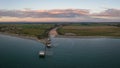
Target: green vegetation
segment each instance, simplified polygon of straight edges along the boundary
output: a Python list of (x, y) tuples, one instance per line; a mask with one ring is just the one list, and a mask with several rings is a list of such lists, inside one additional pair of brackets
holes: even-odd
[(54, 24), (0, 24), (0, 32), (11, 33), (12, 34), (16, 34), (24, 36), (37, 37), (39, 39), (45, 38), (49, 35), (47, 35), (49, 30), (54, 27)]
[(66, 26), (64, 26), (58, 29), (58, 33), (61, 35), (68, 35), (66, 36), (70, 35), (69, 36), (73, 35), (78, 36), (114, 36), (118, 37), (119, 36), (120, 38), (120, 28), (118, 23), (118, 25), (114, 25), (100, 24), (70, 24)]
[[(63, 26), (59, 25), (51, 24), (0, 24), (0, 32), (12, 34), (16, 34), (21, 36), (25, 36), (36, 37), (39, 39), (47, 38), (48, 36), (48, 32), (53, 28), (58, 26), (59, 28), (58, 27), (57, 31), (60, 35), (73, 36), (113, 36), (120, 37), (120, 24), (101, 24), (91, 23), (93, 24), (89, 23), (84, 23), (80, 24), (63, 24)], [(60, 26), (62, 27), (59, 27)]]

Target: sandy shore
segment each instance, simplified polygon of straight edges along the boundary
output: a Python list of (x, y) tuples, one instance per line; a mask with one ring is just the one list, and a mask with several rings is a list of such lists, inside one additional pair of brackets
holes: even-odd
[[(15, 34), (4, 32), (0, 32), (0, 34), (5, 35), (16, 37), (19, 37), (20, 38), (32, 40), (40, 42), (44, 44), (46, 44), (46, 43), (48, 40), (48, 38), (40, 39), (36, 38), (38, 37), (33, 37), (25, 35), (26, 36), (23, 35)], [(52, 29), (49, 31), (49, 37), (52, 37), (50, 36), (54, 37), (58, 35), (57, 30), (56, 32), (57, 27)]]
[(13, 34), (4, 32), (0, 32), (1, 35), (6, 35), (10, 36), (15, 37), (26, 39), (32, 40), (40, 42), (44, 44), (46, 41), (45, 40), (47, 39), (38, 39), (37, 37), (25, 36), (17, 34)]
[(61, 35), (57, 35), (56, 38), (120, 38), (120, 37), (112, 36), (71, 36)]
[[(49, 31), (49, 37), (52, 38), (50, 37), (59, 38), (119, 38), (120, 40), (120, 37), (108, 36), (72, 36), (60, 35), (57, 33), (57, 29), (58, 27), (54, 28), (53, 29)], [(8, 33), (4, 32), (0, 32), (0, 34), (5, 35), (16, 37), (23, 38), (23, 39), (27, 39), (37, 41), (42, 43), (45, 44), (47, 40), (47, 38), (41, 39), (36, 38), (38, 37), (25, 36), (17, 34)]]
[(53, 28), (53, 29), (49, 31), (49, 37), (56, 37), (58, 35), (57, 30), (58, 27), (57, 27)]
[(49, 32), (49, 35), (51, 35), (56, 38), (119, 38), (120, 40), (120, 37), (112, 36), (76, 36), (78, 35), (72, 36), (60, 35), (59, 35), (57, 31), (58, 27), (57, 27), (53, 29)]

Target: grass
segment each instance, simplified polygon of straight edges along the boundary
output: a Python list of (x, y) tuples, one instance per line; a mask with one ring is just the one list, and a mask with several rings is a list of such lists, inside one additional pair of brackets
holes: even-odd
[(44, 38), (48, 36), (47, 34), (50, 29), (54, 27), (54, 24), (0, 24), (0, 32), (4, 32), (9, 33), (21, 35), (28, 36), (36, 37), (40, 39)]
[(120, 27), (115, 26), (103, 25), (99, 24), (101, 25), (97, 24), (99, 25), (95, 24), (97, 25), (72, 25), (64, 26), (58, 29), (58, 33), (61, 35), (66, 35), (66, 33), (72, 33), (76, 35), (77, 36), (117, 36), (118, 37), (119, 36), (120, 38)]
[[(60, 35), (68, 35), (67, 33), (76, 35), (77, 36), (113, 36), (120, 37), (120, 24), (116, 25), (117, 24), (113, 25), (99, 24), (92, 23), (94, 24), (87, 24), (81, 23), (83, 24), (70, 24), (62, 27), (57, 30)], [(0, 32), (4, 32), (8, 33), (21, 35), (26, 36), (37, 37), (38, 39), (42, 39), (47, 37), (49, 35), (47, 35), (50, 29), (54, 27), (56, 25), (54, 24), (0, 24)]]

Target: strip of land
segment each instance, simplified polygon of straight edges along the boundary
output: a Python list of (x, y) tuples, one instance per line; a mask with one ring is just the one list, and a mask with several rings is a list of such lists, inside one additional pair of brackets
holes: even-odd
[(100, 24), (96, 23), (98, 24), (94, 23), (94, 24), (92, 23), (88, 24), (82, 23), (84, 24), (79, 23), (81, 24), (61, 24), (56, 26), (56, 24), (0, 24), (0, 33), (3, 34), (14, 36), (20, 37), (23, 38), (35, 40), (45, 43), (47, 38), (50, 37), (68, 37), (75, 38), (79, 37), (83, 38), (88, 37), (88, 38), (99, 37), (120, 37), (120, 24)]
[(58, 36), (58, 35), (57, 31), (58, 27), (56, 27), (54, 28), (49, 31), (49, 35), (50, 37), (54, 37)]
[(48, 38), (48, 34), (50, 30), (54, 28), (55, 25), (53, 24), (0, 24), (0, 33), (3, 34), (7, 35), (14, 36), (22, 38), (34, 40), (39, 41), (45, 43), (46, 42), (46, 38)]
[(57, 30), (59, 34), (61, 37), (66, 37), (64, 36), (69, 37), (120, 37), (120, 25), (119, 27), (120, 24), (111, 25), (107, 24), (68, 24), (70, 25), (63, 26), (61, 27)]

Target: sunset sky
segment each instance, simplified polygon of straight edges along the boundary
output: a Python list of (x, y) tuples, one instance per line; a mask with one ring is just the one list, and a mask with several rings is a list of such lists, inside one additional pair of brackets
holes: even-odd
[(120, 0), (0, 0), (0, 22), (120, 22)]

